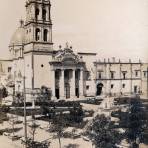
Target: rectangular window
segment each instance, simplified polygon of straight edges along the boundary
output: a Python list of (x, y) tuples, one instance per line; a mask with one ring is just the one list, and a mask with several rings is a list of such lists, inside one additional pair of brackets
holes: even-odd
[(125, 88), (125, 84), (122, 84), (122, 87)]
[(135, 71), (135, 76), (138, 77), (138, 71)]
[(145, 71), (144, 70), (143, 75), (146, 79), (147, 75), (147, 72)]
[(128, 72), (122, 72), (123, 76), (123, 79), (126, 79), (126, 73)]
[(112, 85), (111, 83), (111, 89), (115, 88), (114, 87), (113, 83)]
[(102, 72), (98, 72), (98, 78), (101, 79), (102, 77)]
[(135, 86), (134, 87), (134, 93), (137, 93), (138, 91), (137, 87), (138, 88), (139, 87)]
[(115, 72), (111, 71), (111, 79), (114, 79), (115, 75), (114, 77), (114, 73)]
[(88, 86), (87, 84), (86, 89), (89, 90), (89, 85)]

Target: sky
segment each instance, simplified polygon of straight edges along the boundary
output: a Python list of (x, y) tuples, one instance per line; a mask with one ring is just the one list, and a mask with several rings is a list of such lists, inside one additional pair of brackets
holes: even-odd
[[(148, 62), (148, 0), (51, 0), (52, 7), (51, 11), (53, 26), (53, 35), (54, 49), (58, 49), (58, 46), (61, 45), (64, 47), (67, 41), (72, 46), (74, 51), (89, 52), (98, 52), (98, 58), (109, 58), (116, 57), (117, 59), (121, 58), (121, 59), (125, 60), (130, 58), (134, 60), (140, 60)], [(11, 38), (16, 29), (19, 25), (19, 21), (21, 18), (25, 19), (25, 0), (4, 0), (0, 6), (0, 58), (4, 58), (8, 57), (9, 53), (8, 46)]]

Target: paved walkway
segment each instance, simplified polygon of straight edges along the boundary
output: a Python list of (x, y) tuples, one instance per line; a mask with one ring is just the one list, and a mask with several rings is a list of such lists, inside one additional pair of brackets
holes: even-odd
[(0, 147), (3, 148), (23, 148), (23, 146), (21, 146), (21, 142), (18, 140), (19, 141), (15, 141), (13, 142), (12, 140), (5, 136), (0, 136)]

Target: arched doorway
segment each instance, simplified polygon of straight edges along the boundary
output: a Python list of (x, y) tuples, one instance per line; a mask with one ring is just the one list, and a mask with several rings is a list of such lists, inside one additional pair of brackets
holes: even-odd
[(56, 88), (55, 91), (55, 95), (58, 100), (60, 97), (60, 92), (59, 88)]
[(103, 84), (102, 83), (98, 83), (97, 86), (97, 90), (96, 95), (99, 96), (103, 93), (102, 92)]
[(80, 88), (76, 87), (75, 92), (77, 98), (79, 98), (79, 89)]

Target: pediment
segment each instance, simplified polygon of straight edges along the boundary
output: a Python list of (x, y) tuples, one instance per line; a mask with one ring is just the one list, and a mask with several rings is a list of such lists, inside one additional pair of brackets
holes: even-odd
[(80, 62), (81, 59), (80, 58), (78, 55), (74, 54), (73, 50), (68, 48), (63, 49), (65, 50), (59, 50), (53, 58), (54, 58), (54, 61), (61, 62), (67, 64), (72, 64)]

